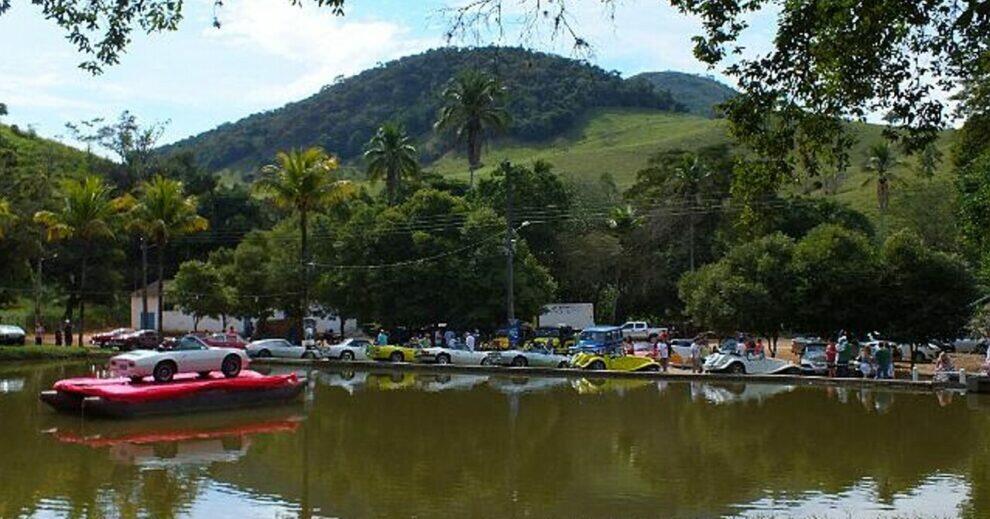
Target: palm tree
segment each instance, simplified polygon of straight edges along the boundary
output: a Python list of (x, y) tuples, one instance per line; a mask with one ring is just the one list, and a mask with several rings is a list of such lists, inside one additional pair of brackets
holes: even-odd
[(164, 292), (163, 288), (165, 248), (172, 239), (189, 234), (204, 231), (209, 227), (209, 222), (198, 214), (196, 197), (185, 196), (182, 182), (157, 175), (151, 179), (140, 183), (138, 187), (139, 197), (136, 204), (131, 211), (131, 227), (142, 234), (157, 247), (157, 330), (162, 333), (163, 328)]
[(395, 204), (400, 182), (403, 177), (413, 177), (419, 170), (418, 153), (411, 139), (401, 126), (389, 122), (380, 127), (368, 144), (364, 156), (368, 164), (368, 172), (370, 180), (376, 180), (385, 177), (387, 198), (389, 206)]
[(671, 178), (675, 192), (679, 194), (685, 200), (685, 208), (689, 214), (689, 266), (691, 271), (695, 270), (695, 230), (697, 213), (702, 210), (702, 200), (701, 195), (707, 184), (712, 177), (712, 172), (704, 162), (697, 155), (690, 155), (684, 157), (679, 165), (675, 167)]
[(435, 126), (437, 130), (452, 130), (459, 140), (463, 140), (467, 146), (468, 158), (472, 186), (475, 171), (480, 165), (481, 149), (486, 133), (500, 131), (507, 127), (509, 120), (508, 113), (503, 105), (505, 94), (504, 90), (495, 78), (475, 70), (469, 70), (456, 77), (442, 92), (443, 104)]
[(85, 324), (85, 298), (87, 263), (89, 251), (97, 240), (114, 238), (117, 219), (129, 202), (129, 198), (113, 198), (112, 188), (97, 176), (89, 176), (79, 180), (69, 179), (63, 182), (61, 206), (56, 212), (48, 211), (39, 211), (34, 216), (34, 220), (46, 228), (48, 241), (54, 241), (70, 239), (78, 240), (82, 247), (79, 277), (79, 345), (83, 345), (83, 335)]
[(309, 309), (308, 294), (308, 283), (309, 259), (307, 238), (309, 213), (320, 209), (322, 205), (344, 199), (354, 192), (355, 188), (351, 182), (337, 179), (334, 174), (338, 167), (337, 160), (318, 147), (312, 147), (304, 150), (296, 149), (285, 152), (277, 152), (276, 163), (262, 168), (262, 177), (256, 181), (254, 187), (257, 192), (272, 199), (277, 206), (298, 212), (300, 231), (300, 261), (303, 268), (299, 330), (301, 335), (302, 321)]
[(876, 181), (876, 192), (880, 217), (881, 237), (884, 233), (884, 223), (886, 211), (889, 203), (891, 181), (896, 182), (899, 178), (892, 172), (893, 168), (899, 164), (890, 146), (885, 142), (881, 142), (870, 147), (864, 168), (873, 174), (863, 182), (863, 187), (872, 182)]
[(15, 216), (12, 211), (8, 200), (4, 198), (0, 198), (0, 239), (5, 238), (5, 231), (10, 224), (15, 220)]

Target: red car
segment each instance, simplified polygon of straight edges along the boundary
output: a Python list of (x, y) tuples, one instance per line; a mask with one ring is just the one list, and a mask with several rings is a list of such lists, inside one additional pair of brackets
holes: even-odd
[(129, 328), (118, 328), (113, 330), (92, 335), (90, 341), (91, 344), (98, 346), (102, 348), (109, 347), (112, 341), (120, 336), (134, 332), (134, 330)]
[(202, 338), (206, 344), (212, 347), (218, 347), (244, 349), (248, 342), (238, 335), (234, 334), (215, 333)]
[(108, 344), (112, 347), (116, 347), (122, 351), (128, 351), (137, 349), (150, 350), (154, 350), (162, 343), (162, 339), (156, 330), (139, 330), (134, 332), (123, 334), (111, 340)]

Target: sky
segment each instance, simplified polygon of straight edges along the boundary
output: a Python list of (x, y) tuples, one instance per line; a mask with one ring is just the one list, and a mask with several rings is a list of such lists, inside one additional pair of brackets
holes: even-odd
[[(167, 122), (162, 145), (311, 95), (339, 76), (348, 76), (387, 61), (447, 44), (442, 37), (447, 24), (440, 10), (459, 3), (455, 0), (351, 0), (344, 17), (338, 17), (310, 2), (297, 8), (287, 0), (230, 0), (216, 12), (222, 27), (213, 28), (213, 0), (186, 0), (183, 20), (178, 31), (151, 35), (136, 33), (120, 64), (108, 68), (96, 77), (76, 67), (84, 59), (65, 38), (61, 28), (43, 18), (39, 7), (28, 2), (15, 0), (10, 11), (0, 17), (0, 102), (7, 103), (9, 114), (3, 122), (33, 128), (41, 135), (70, 142), (64, 123), (101, 117), (111, 119), (125, 109), (135, 114), (142, 123)], [(661, 0), (619, 0), (612, 20), (596, 0), (574, 2), (574, 21), (593, 47), (591, 56), (580, 56), (607, 70), (619, 70), (625, 77), (644, 71), (674, 70), (721, 76), (693, 58), (690, 37), (701, 32), (698, 20), (682, 15)], [(490, 43), (518, 45), (572, 56), (570, 40), (553, 38), (544, 31), (523, 39), (511, 25), (505, 37), (485, 33), (481, 39), (455, 42), (461, 44)], [(773, 23), (770, 14), (752, 18), (752, 27), (742, 42), (757, 51), (770, 45)], [(514, 0), (506, 0), (510, 11), (518, 6)]]

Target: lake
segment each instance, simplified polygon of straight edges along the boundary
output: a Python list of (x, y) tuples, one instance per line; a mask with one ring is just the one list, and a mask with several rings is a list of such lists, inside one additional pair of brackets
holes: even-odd
[(0, 517), (436, 517), (975, 517), (990, 516), (990, 401), (979, 395), (916, 393), (828, 387), (572, 378), (541, 378), (334, 370), (312, 371), (305, 399), (289, 407), (113, 422), (56, 415), (37, 400), (37, 393), (62, 377), (100, 373), (98, 364), (4, 364), (0, 372)]

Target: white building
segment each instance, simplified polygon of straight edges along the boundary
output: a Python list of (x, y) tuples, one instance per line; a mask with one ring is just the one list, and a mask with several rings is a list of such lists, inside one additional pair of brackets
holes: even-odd
[[(147, 287), (148, 314), (143, 324), (141, 319), (142, 309), (142, 290), (135, 290), (131, 296), (131, 327), (135, 329), (148, 328), (155, 328), (157, 324), (156, 318), (158, 299), (158, 292), (157, 283), (152, 283)], [(185, 313), (171, 305), (166, 298), (164, 303), (163, 320), (163, 329), (166, 333), (177, 334), (193, 331), (195, 320), (193, 316)], [(333, 312), (328, 312), (326, 317), (314, 317), (317, 334), (330, 330), (336, 334), (340, 334), (340, 318)], [(222, 320), (210, 317), (202, 317), (195, 328), (201, 331), (222, 331), (226, 329)], [(243, 334), (246, 330), (245, 323), (242, 319), (228, 316), (225, 321), (227, 329), (231, 326)], [(344, 325), (346, 335), (353, 335), (358, 330), (357, 321), (349, 318)], [(282, 311), (275, 311), (272, 319), (282, 319), (286, 317)], [(164, 282), (168, 285), (169, 281)]]

